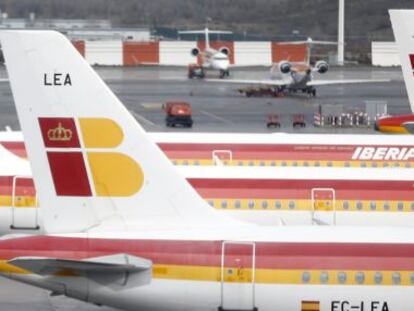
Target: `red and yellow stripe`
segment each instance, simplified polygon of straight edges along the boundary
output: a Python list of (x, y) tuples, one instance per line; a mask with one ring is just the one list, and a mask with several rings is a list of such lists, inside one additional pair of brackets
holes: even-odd
[[(277, 242), (257, 242), (255, 246), (255, 282), (262, 284), (343, 285), (377, 285), (414, 286), (414, 244), (346, 243), (299, 243)], [(10, 259), (23, 256), (35, 256), (72, 259), (83, 259), (121, 253), (125, 253), (153, 260), (153, 277), (161, 279), (207, 281), (220, 282), (221, 278), (222, 242), (216, 241), (132, 240), (68, 238), (45, 236), (34, 236), (0, 241), (0, 258), (4, 258), (0, 265), (0, 272), (29, 273), (6, 263)], [(252, 265), (252, 248), (241, 244), (232, 244), (225, 253), (224, 282), (251, 282), (253, 276)]]

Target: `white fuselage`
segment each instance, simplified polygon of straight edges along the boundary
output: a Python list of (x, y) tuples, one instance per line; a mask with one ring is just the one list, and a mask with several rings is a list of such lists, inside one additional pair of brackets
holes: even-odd
[(202, 66), (205, 68), (217, 70), (222, 71), (228, 71), (230, 63), (229, 58), (226, 54), (211, 48), (206, 48), (204, 52), (202, 52)]

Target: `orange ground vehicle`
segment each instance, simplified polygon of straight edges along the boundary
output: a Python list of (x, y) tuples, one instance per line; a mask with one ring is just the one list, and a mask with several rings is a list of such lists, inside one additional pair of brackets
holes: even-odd
[(166, 114), (166, 127), (174, 127), (178, 125), (185, 127), (192, 127), (193, 123), (192, 116), (192, 110), (191, 105), (185, 102), (175, 101), (168, 101), (164, 106), (164, 110)]

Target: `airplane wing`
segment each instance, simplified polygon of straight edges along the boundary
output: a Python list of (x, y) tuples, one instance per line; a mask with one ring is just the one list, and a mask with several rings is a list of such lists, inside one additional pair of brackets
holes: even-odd
[(85, 272), (112, 273), (140, 272), (151, 269), (152, 263), (151, 261), (138, 257), (122, 254), (117, 254), (115, 255), (100, 257), (84, 260), (72, 260), (52, 258), (42, 257), (19, 257), (8, 261), (8, 263), (15, 266), (39, 275), (55, 275), (64, 272), (80, 273)]
[(307, 85), (310, 86), (314, 86), (333, 85), (349, 84), (370, 83), (380, 83), (389, 82), (392, 80), (388, 79), (349, 79), (347, 80), (313, 80), (308, 82)]
[(247, 80), (227, 79), (205, 79), (205, 81), (210, 82), (222, 83), (237, 84), (261, 85), (268, 86), (282, 86), (289, 85), (291, 82), (287, 80), (270, 80), (272, 79), (264, 80)]

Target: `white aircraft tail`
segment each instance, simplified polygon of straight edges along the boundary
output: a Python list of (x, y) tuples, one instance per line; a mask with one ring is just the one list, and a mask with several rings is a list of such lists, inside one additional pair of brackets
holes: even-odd
[(402, 69), (410, 104), (412, 112), (414, 113), (414, 10), (389, 10), (392, 26), (399, 52)]
[(176, 170), (167, 158), (149, 138), (143, 129), (100, 78), (62, 34), (50, 31), (3, 31), (0, 36), (15, 102), (25, 141), (44, 218), (44, 226), (47, 232), (76, 232), (109, 223), (116, 218), (126, 230), (139, 225), (199, 225), (219, 222), (222, 218), (205, 202)]
[(210, 47), (210, 40), (209, 35), (212, 34), (232, 34), (232, 32), (230, 31), (214, 30), (210, 30), (210, 29), (206, 27), (204, 30), (185, 31), (180, 31), (177, 33), (182, 34), (204, 34), (205, 38), (205, 45), (206, 49), (209, 49)]

